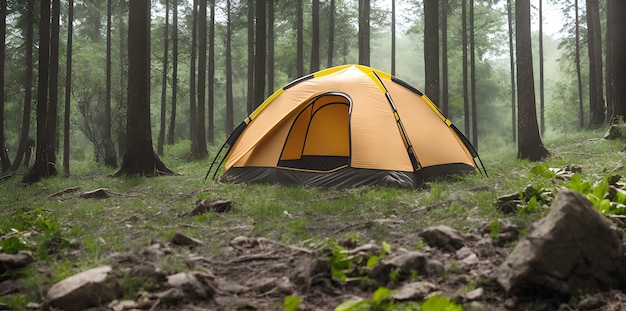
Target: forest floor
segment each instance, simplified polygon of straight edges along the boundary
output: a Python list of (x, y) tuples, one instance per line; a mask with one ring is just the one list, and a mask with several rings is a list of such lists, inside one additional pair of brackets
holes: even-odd
[[(114, 171), (88, 162), (76, 164), (71, 177), (53, 177), (27, 187), (20, 185), (20, 173), (0, 182), (0, 252), (31, 251), (36, 260), (24, 268), (0, 275), (0, 310), (42, 309), (46, 307), (46, 294), (53, 285), (72, 275), (104, 265), (112, 265), (122, 290), (117, 303), (108, 301), (96, 309), (124, 310), (121, 300), (134, 301), (136, 308), (160, 310), (440, 310), (432, 305), (469, 310), (620, 310), (626, 306), (625, 292), (584, 293), (565, 301), (549, 297), (515, 297), (507, 295), (492, 277), (492, 273), (504, 260), (531, 224), (544, 216), (550, 207), (545, 205), (505, 215), (495, 207), (498, 197), (522, 191), (528, 186), (551, 188), (559, 186), (554, 181), (531, 172), (539, 165), (548, 168), (580, 167), (584, 179), (596, 180), (605, 176), (626, 173), (622, 141), (602, 140), (603, 131), (586, 131), (564, 135), (547, 135), (544, 143), (552, 155), (541, 163), (516, 160), (516, 149), (510, 144), (497, 148), (484, 147), (478, 150), (490, 176), (467, 176), (458, 180), (433, 182), (418, 190), (366, 187), (344, 190), (329, 190), (271, 185), (233, 185), (203, 179), (211, 160), (189, 163), (185, 161), (188, 145), (183, 143), (166, 149), (164, 163), (181, 175), (150, 178), (134, 177), (108, 178)], [(204, 277), (205, 292), (192, 296), (158, 296), (169, 288), (164, 278), (181, 272), (191, 272)], [(448, 226), (462, 233), (465, 239), (464, 247), (457, 249), (429, 246), (420, 234), (426, 229), (438, 225)], [(398, 269), (375, 273), (373, 267), (410, 252), (417, 253), (429, 263), (422, 272)], [(232, 205), (221, 211), (190, 212), (202, 201), (228, 200)], [(496, 220), (517, 233), (505, 239), (489, 230)], [(98, 188), (107, 196), (101, 198), (85, 195)], [(196, 239), (190, 242), (177, 242), (180, 235)], [(148, 275), (141, 275), (139, 267), (150, 267)]]

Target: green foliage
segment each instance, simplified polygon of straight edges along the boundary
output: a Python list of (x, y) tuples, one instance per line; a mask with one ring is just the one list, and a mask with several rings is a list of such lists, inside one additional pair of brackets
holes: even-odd
[(375, 311), (390, 310), (394, 307), (394, 302), (389, 300), (392, 294), (392, 291), (386, 288), (382, 287), (376, 290), (372, 295), (372, 298), (369, 300), (349, 300), (345, 301), (335, 308), (334, 311)]
[(285, 311), (296, 311), (299, 307), (301, 302), (299, 297), (297, 296), (296, 296), (289, 295), (284, 298), (283, 306)]
[(462, 311), (463, 307), (452, 302), (449, 298), (440, 295), (436, 295), (427, 299), (422, 306), (422, 311)]
[(345, 281), (347, 277), (345, 271), (351, 268), (354, 262), (355, 258), (350, 258), (347, 252), (339, 245), (335, 245), (331, 254), (329, 258), (329, 261), (331, 265), (331, 272), (333, 277), (341, 281)]

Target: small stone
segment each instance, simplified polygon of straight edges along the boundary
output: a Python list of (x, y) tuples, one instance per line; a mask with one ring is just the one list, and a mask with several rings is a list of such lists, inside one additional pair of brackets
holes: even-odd
[(189, 246), (194, 246), (201, 245), (205, 244), (200, 240), (192, 237), (190, 237), (178, 232), (172, 237), (171, 242), (176, 245)]
[(402, 286), (399, 291), (392, 295), (393, 299), (398, 301), (411, 300), (422, 300), (431, 293), (438, 289), (436, 285), (429, 282), (412, 282)]
[(477, 288), (465, 294), (465, 298), (469, 301), (472, 301), (480, 299), (483, 296), (484, 292), (483, 288)]
[(418, 234), (425, 239), (427, 243), (431, 246), (440, 248), (446, 250), (450, 250), (455, 251), (463, 247), (465, 242), (464, 236), (458, 231), (448, 226), (441, 225), (427, 228)]

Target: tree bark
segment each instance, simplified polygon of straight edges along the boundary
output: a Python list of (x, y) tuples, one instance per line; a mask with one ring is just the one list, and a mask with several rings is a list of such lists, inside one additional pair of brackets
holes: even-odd
[(112, 50), (111, 52), (112, 42), (112, 37), (111, 33), (112, 25), (112, 0), (107, 0), (107, 32), (106, 51), (106, 91), (105, 114), (104, 135), (103, 140), (105, 151), (104, 157), (104, 162), (106, 166), (113, 168), (117, 167), (117, 157), (111, 133), (112, 124), (111, 111), (111, 68), (112, 64), (111, 60)]
[(540, 83), (539, 81), (540, 93), (539, 91), (540, 97), (540, 124), (539, 122), (540, 133), (543, 135), (545, 132), (545, 102), (544, 79), (544, 56), (543, 33), (543, 0), (539, 0), (538, 12), (539, 14), (539, 75)]
[(214, 90), (215, 82), (215, 8), (216, 2), (213, 0), (211, 2), (210, 18), (211, 20), (209, 28), (209, 40), (208, 63), (208, 71), (207, 75), (208, 79), (208, 98), (207, 102), (208, 114), (208, 122), (207, 127), (208, 141), (211, 146), (215, 143), (215, 138), (214, 109), (215, 105), (214, 104), (215, 94)]
[(197, 139), (197, 153), (194, 159), (198, 160), (203, 159), (208, 155), (206, 140), (206, 133), (205, 129), (206, 121), (206, 74), (207, 52), (207, 0), (199, 0), (199, 6), (198, 33), (199, 37), (198, 56), (198, 71), (197, 94), (197, 127), (196, 131)]
[(371, 65), (370, 64), (370, 0), (358, 0), (359, 6), (358, 8), (359, 12), (359, 31), (358, 35), (359, 57), (359, 64), (367, 66)]
[(190, 129), (191, 151), (190, 159), (195, 159), (200, 158), (200, 152), (198, 147), (199, 145), (197, 141), (197, 128), (196, 85), (196, 60), (197, 38), (197, 0), (193, 0), (192, 19), (192, 35), (190, 67)]
[(4, 116), (5, 105), (4, 101), (5, 97), (5, 56), (6, 52), (5, 48), (6, 42), (5, 43), (6, 33), (6, 17), (7, 5), (6, 0), (0, 0), (0, 72), (0, 164), (3, 173), (7, 172), (11, 169), (11, 164), (7, 152), (5, 135), (4, 124), (5, 117)]
[(475, 17), (474, 10), (474, 0), (470, 0), (470, 11), (469, 15), (470, 21), (470, 73), (470, 92), (472, 123), (472, 143), (474, 148), (478, 148), (478, 139), (477, 118), (478, 114), (477, 111), (476, 88), (476, 78), (475, 53), (476, 49), (475, 44), (475, 30), (474, 21)]
[(622, 0), (608, 0), (608, 6), (607, 27), (611, 27), (611, 44), (609, 45), (610, 53), (610, 61), (606, 64), (612, 68), (612, 78), (610, 82), (610, 86), (613, 91), (613, 109), (615, 116), (623, 118), (622, 120), (626, 119), (626, 93), (626, 67), (626, 58), (622, 56), (626, 48), (626, 34), (623, 29), (626, 29), (626, 2)]
[(329, 22), (328, 35), (328, 41), (327, 62), (327, 68), (333, 67), (334, 45), (334, 38), (335, 16), (335, 0), (330, 0), (329, 7), (329, 19), (328, 24)]
[(439, 95), (440, 91), (439, 76), (439, 11), (438, 4), (439, 0), (424, 0), (424, 51), (425, 73), (425, 94), (437, 105), (439, 105)]
[(320, 31), (319, 8), (319, 0), (312, 0), (312, 32), (311, 51), (310, 72), (316, 72), (320, 70)]
[(261, 1), (257, 0), (256, 3), (255, 47), (254, 90), (254, 108), (256, 109), (265, 99), (265, 95), (266, 47), (266, 18), (265, 1)]
[(231, 9), (231, 0), (227, 0), (226, 4), (227, 8), (226, 43), (226, 134), (228, 135), (233, 132), (234, 128), (234, 109), (233, 90), (232, 85), (233, 81), (232, 76), (232, 53), (231, 49), (232, 45), (232, 22), (231, 18), (232, 14)]
[(532, 57), (530, 15), (530, 0), (516, 0), (515, 18), (516, 30), (516, 49), (517, 71), (517, 88), (519, 104), (518, 109), (518, 131), (519, 135), (518, 144), (518, 158), (534, 161), (538, 161), (543, 159), (549, 155), (548, 150), (543, 146), (539, 132), (537, 121)]
[(303, 17), (303, 0), (297, 0), (296, 7), (296, 67), (296, 79), (304, 75), (304, 53), (303, 30), (304, 26)]
[(74, 7), (74, 0), (69, 0), (68, 7), (68, 23), (67, 46), (65, 93), (64, 118), (64, 145), (63, 160), (64, 176), (70, 176), (70, 162), (69, 158), (70, 152), (70, 111), (72, 79), (72, 53), (73, 31), (73, 23), (74, 19), (73, 15)]
[(514, 36), (513, 27), (512, 0), (507, 0), (508, 32), (509, 30), (509, 46), (510, 68), (511, 95), (511, 111), (512, 119), (511, 117), (512, 131), (512, 141), (515, 142), (517, 141), (517, 118), (516, 113), (517, 109), (516, 100), (516, 92), (515, 69), (515, 59), (513, 37)]
[(129, 6), (128, 49), (129, 53), (128, 66), (128, 98), (127, 121), (127, 137), (128, 147), (119, 170), (114, 176), (129, 175), (153, 176), (157, 174), (174, 174), (159, 158), (154, 151), (152, 141), (150, 115), (150, 6), (151, 0), (131, 0)]
[(166, 114), (167, 82), (167, 76), (169, 44), (169, 11), (170, 7), (169, 0), (165, 0), (165, 9), (164, 42), (163, 56), (162, 61), (163, 67), (161, 87), (161, 93), (160, 120), (160, 128), (158, 137), (157, 148), (157, 154), (162, 156), (164, 151), (166, 124)]
[(587, 0), (587, 17), (588, 45), (589, 67), (589, 82), (590, 104), (590, 118), (589, 127), (594, 128), (602, 126), (605, 120), (605, 105), (603, 95), (602, 57), (601, 36), (601, 30), (599, 10), (599, 0)]
[(254, 18), (255, 20), (254, 11), (254, 0), (248, 0), (247, 3), (248, 7), (247, 24), (248, 54), (248, 58), (247, 91), (247, 113), (250, 114), (254, 111), (254, 70), (255, 69), (254, 62), (255, 51), (254, 42)]
[(170, 121), (167, 138), (167, 144), (172, 145), (175, 143), (176, 112), (177, 108), (178, 78), (178, 7), (178, 0), (173, 0), (174, 2), (172, 10), (173, 11), (172, 24), (172, 87), (170, 117)]
[(267, 41), (267, 95), (274, 93), (275, 83), (275, 38), (274, 34), (275, 12), (275, 4), (274, 0), (268, 0), (268, 1)]
[(440, 107), (442, 107), (442, 113), (447, 116), (449, 112), (449, 95), (448, 60), (448, 25), (447, 27), (448, 19), (448, 0), (442, 2), (441, 17), (441, 35), (442, 57), (442, 90), (441, 95), (442, 97)]
[(464, 118), (464, 132), (468, 137), (470, 133), (470, 112), (469, 105), (468, 74), (468, 65), (467, 58), (468, 60), (467, 26), (467, 0), (462, 0), (462, 64), (463, 86), (463, 96)]

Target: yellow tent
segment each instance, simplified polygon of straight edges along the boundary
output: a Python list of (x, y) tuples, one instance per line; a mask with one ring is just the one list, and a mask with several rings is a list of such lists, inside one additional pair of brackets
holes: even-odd
[[(383, 72), (362, 65), (345, 65), (327, 69), (303, 77), (278, 90), (261, 104), (230, 136), (224, 145), (230, 147), (225, 157), (224, 173), (221, 180), (246, 183), (259, 182), (289, 184), (301, 184), (326, 188), (341, 188), (365, 185), (385, 185), (403, 187), (418, 187), (428, 180), (458, 174), (475, 172), (477, 153), (465, 137), (437, 108), (428, 97), (407, 83)], [(216, 163), (224, 146), (211, 165)]]

